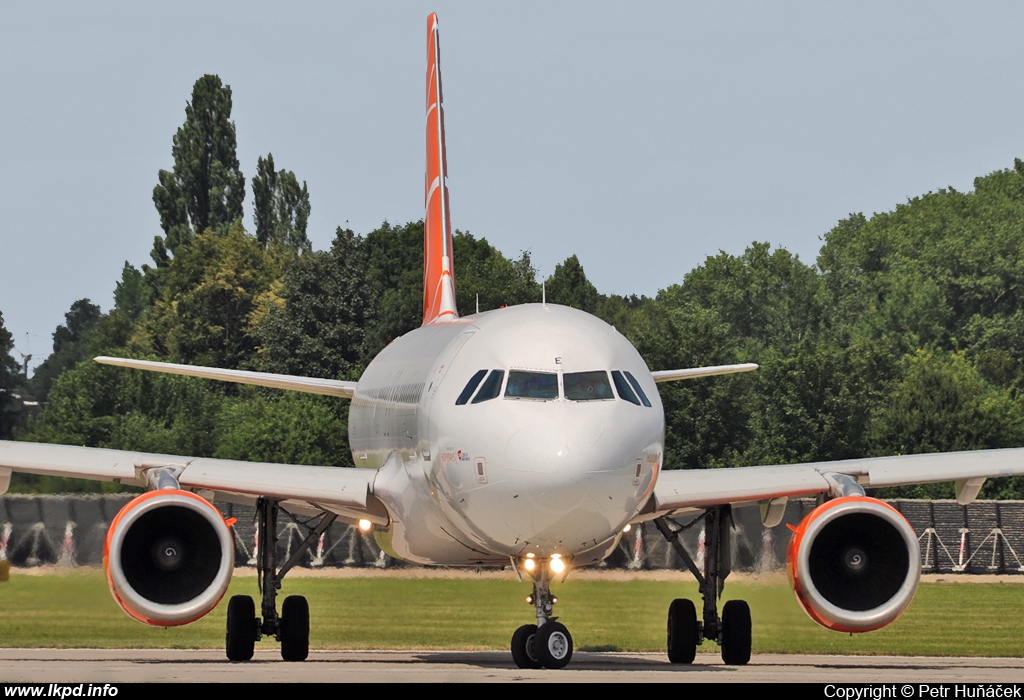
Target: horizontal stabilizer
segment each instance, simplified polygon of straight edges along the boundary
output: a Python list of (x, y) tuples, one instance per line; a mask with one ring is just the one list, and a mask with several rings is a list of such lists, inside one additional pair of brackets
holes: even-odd
[(253, 385), (346, 398), (353, 398), (356, 386), (356, 382), (248, 371), (186, 365), (101, 356), (94, 359), (98, 363), (164, 373), (199, 377), (229, 382)]
[(655, 382), (665, 382), (698, 377), (719, 375), (750, 371), (758, 369), (759, 365), (752, 363), (714, 366), (674, 370), (667, 370), (655, 371), (651, 373)]

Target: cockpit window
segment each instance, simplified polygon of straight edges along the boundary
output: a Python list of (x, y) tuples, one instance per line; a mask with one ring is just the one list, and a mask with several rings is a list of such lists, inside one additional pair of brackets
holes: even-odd
[(510, 371), (508, 383), (505, 392), (505, 398), (547, 400), (558, 399), (558, 384), (557, 375), (552, 373), (521, 371)]
[(616, 391), (620, 398), (633, 404), (638, 406), (642, 405), (640, 401), (629, 384), (620, 371), (613, 370), (611, 374), (614, 382)]
[(486, 374), (487, 374), (487, 370), (481, 369), (473, 375), (459, 396), (456, 402), (456, 405), (462, 405), (466, 404)]
[(472, 403), (475, 404), (496, 398), (500, 393), (501, 387), (505, 374), (503, 370), (492, 370), (477, 395), (473, 398)]
[(626, 377), (631, 385), (636, 391), (640, 398), (644, 406), (649, 408), (652, 406), (648, 398), (642, 389), (639, 383), (629, 371), (623, 371)]
[(563, 374), (563, 382), (566, 399), (574, 401), (608, 400), (614, 398), (606, 371), (587, 371), (589, 372), (567, 373)]

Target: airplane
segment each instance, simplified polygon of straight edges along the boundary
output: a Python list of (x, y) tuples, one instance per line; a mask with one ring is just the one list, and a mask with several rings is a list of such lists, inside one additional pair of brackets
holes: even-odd
[[(747, 602), (734, 599), (717, 608), (730, 567), (732, 508), (759, 505), (765, 527), (780, 524), (788, 498), (815, 495), (823, 501), (795, 528), (788, 547), (787, 572), (798, 602), (812, 619), (833, 631), (866, 632), (890, 624), (911, 604), (922, 570), (915, 531), (894, 508), (865, 494), (865, 488), (954, 480), (959, 503), (971, 503), (987, 478), (1024, 474), (1024, 449), (883, 457), (794, 465), (702, 470), (664, 469), (664, 411), (658, 383), (755, 370), (754, 364), (651, 371), (631, 343), (608, 324), (580, 310), (542, 302), (460, 316), (456, 309), (437, 16), (429, 15), (427, 33), (424, 288), (422, 325), (382, 349), (356, 382), (105, 357), (94, 358), (102, 364), (333, 396), (350, 400), (349, 441), (355, 468), (272, 464), (33, 443), (0, 442), (0, 493), (6, 492), (13, 472), (74, 476), (143, 486), (146, 491), (125, 505), (110, 524), (104, 548), (105, 571), (112, 595), (127, 614), (143, 623), (161, 626), (183, 625), (207, 615), (225, 595), (235, 565), (231, 525), (212, 504), (217, 501), (255, 504), (259, 542), (260, 616), (252, 596), (234, 595), (227, 605), (226, 654), (231, 661), (249, 661), (260, 638), (273, 636), (288, 662), (308, 658), (310, 609), (303, 596), (287, 596), (278, 610), (277, 591), (302, 554), (277, 562), (277, 521), (282, 515), (307, 523), (309, 546), (335, 521), (358, 523), (390, 555), (419, 565), (507, 567), (532, 583), (533, 620), (513, 631), (511, 657), (519, 668), (564, 668), (573, 656), (573, 636), (554, 614), (552, 583), (611, 554), (627, 527), (652, 520), (698, 581), (703, 603), (700, 620), (694, 602), (682, 597), (671, 602), (667, 618), (667, 649), (670, 662), (692, 664), (700, 642), (717, 641), (726, 664), (746, 665), (751, 655), (751, 616)], [(679, 533), (700, 524), (706, 532), (703, 565), (683, 547)]]

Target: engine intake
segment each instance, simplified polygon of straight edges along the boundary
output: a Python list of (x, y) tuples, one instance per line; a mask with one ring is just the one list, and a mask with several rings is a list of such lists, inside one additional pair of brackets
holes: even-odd
[(215, 607), (225, 593), (231, 578), (234, 564), (234, 549), (230, 530), (219, 512), (205, 499), (187, 491), (162, 489), (145, 493), (127, 503), (111, 523), (105, 544), (104, 559), (108, 582), (115, 600), (131, 617), (148, 624), (167, 626), (186, 624), (203, 616)]
[(793, 532), (787, 552), (787, 572), (798, 601), (810, 617), (827, 628), (845, 632), (865, 632), (880, 628), (894, 621), (909, 605), (916, 591), (921, 572), (919, 546), (915, 531), (897, 510), (879, 500), (862, 496), (848, 496), (826, 502), (811, 512)]

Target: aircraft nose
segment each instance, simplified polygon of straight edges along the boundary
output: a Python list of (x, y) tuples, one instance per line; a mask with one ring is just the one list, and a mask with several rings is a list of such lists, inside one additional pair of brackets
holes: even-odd
[(592, 417), (568, 417), (564, 416), (521, 428), (512, 435), (507, 444), (505, 464), (507, 471), (520, 474), (524, 497), (535, 507), (551, 512), (564, 512), (588, 503), (592, 508), (596, 499), (609, 500), (609, 491), (632, 462), (638, 446), (623, 437), (629, 435), (628, 426), (617, 425), (614, 432), (609, 429), (609, 420)]

